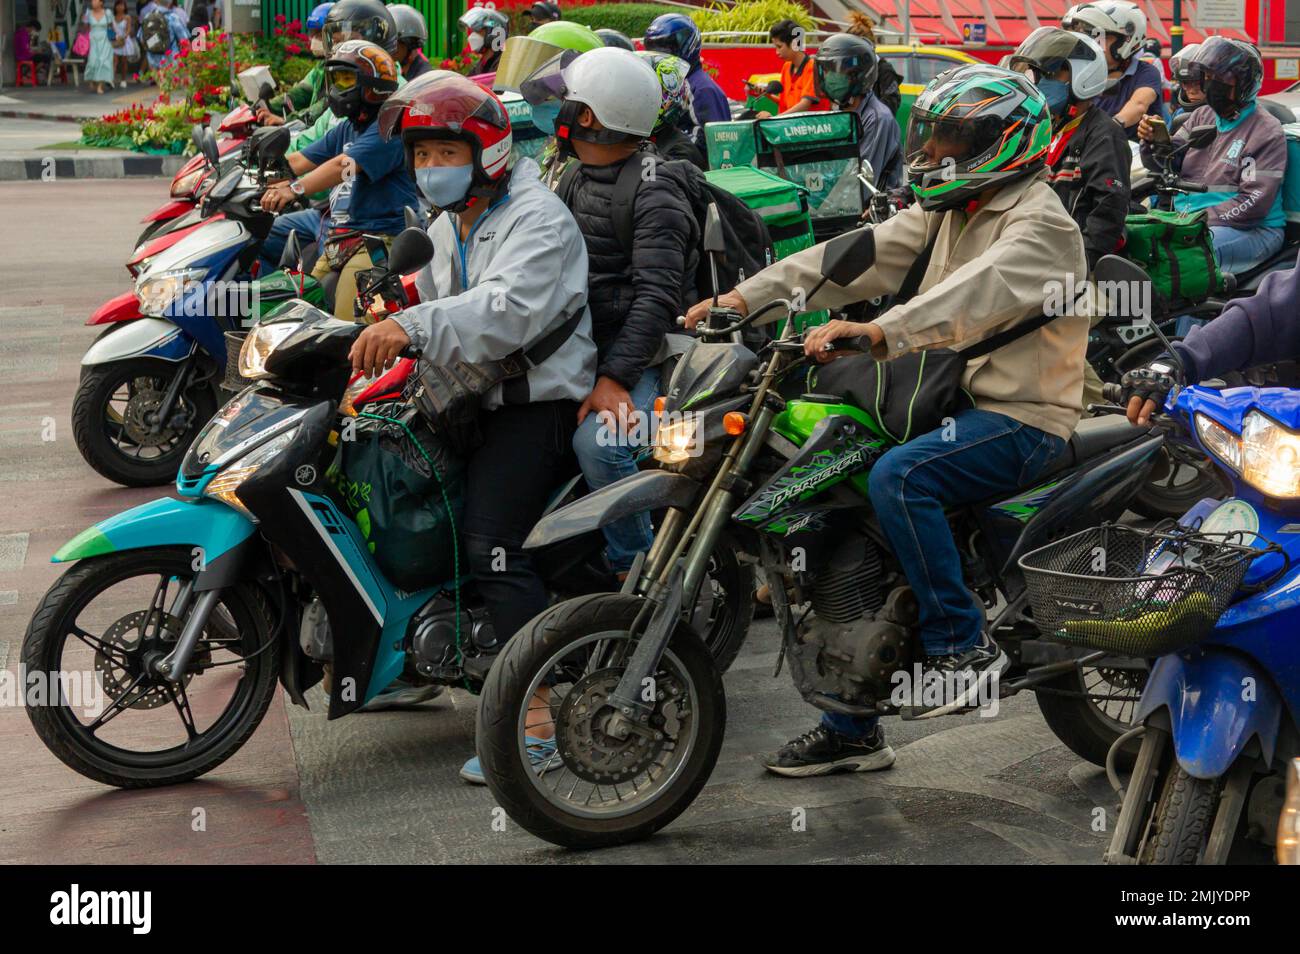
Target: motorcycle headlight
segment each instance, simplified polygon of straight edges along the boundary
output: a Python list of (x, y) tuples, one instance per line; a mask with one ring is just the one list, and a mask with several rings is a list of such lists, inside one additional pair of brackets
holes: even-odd
[(1241, 472), (1244, 479), (1266, 495), (1278, 498), (1300, 498), (1300, 435), (1258, 411), (1252, 411), (1243, 419)]
[(196, 187), (208, 170), (205, 165), (201, 165), (185, 175), (174, 180), (171, 187), (170, 194), (173, 198), (191, 197), (195, 192)]
[(282, 321), (259, 324), (249, 332), (241, 348), (238, 365), (240, 375), (252, 381), (270, 376), (265, 367), (266, 360), (278, 345), (301, 326), (301, 322)]
[(1275, 842), (1278, 863), (1285, 865), (1300, 865), (1300, 759), (1292, 759), (1287, 772), (1286, 793), (1282, 812), (1280, 816)]
[(1195, 418), (1197, 434), (1204, 446), (1224, 463), (1239, 472), (1241, 464), (1241, 453), (1240, 440), (1236, 434), (1208, 416), (1198, 413)]
[(700, 456), (703, 450), (702, 443), (698, 438), (698, 429), (699, 417), (690, 416), (676, 421), (660, 423), (656, 436), (654, 458), (661, 463), (670, 464), (680, 464), (691, 458)]
[(285, 450), (297, 435), (299, 428), (294, 427), (270, 440), (227, 466), (211, 480), (204, 491), (204, 495), (217, 499), (236, 509), (252, 520), (257, 520), (236, 496), (237, 488), (258, 470)]
[(165, 272), (155, 275), (144, 274), (137, 282), (136, 295), (140, 303), (140, 310), (143, 315), (154, 317), (163, 317), (168, 315), (174, 303), (185, 291), (188, 285), (202, 281), (206, 275), (206, 268), (197, 268)]

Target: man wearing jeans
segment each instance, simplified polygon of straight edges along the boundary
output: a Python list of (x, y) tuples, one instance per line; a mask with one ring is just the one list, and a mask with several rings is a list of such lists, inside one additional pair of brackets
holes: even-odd
[[(942, 74), (929, 84), (912, 109), (904, 155), (917, 203), (875, 228), (876, 264), (845, 288), (829, 283), (807, 300), (807, 309), (833, 308), (900, 291), (916, 260), (932, 249), (915, 297), (866, 324), (835, 320), (806, 334), (805, 351), (820, 361), (830, 360), (825, 345), (842, 337), (866, 338), (876, 360), (888, 360), (929, 348), (964, 348), (1042, 314), (1054, 284), (1084, 279), (1088, 271), (1080, 231), (1046, 181), (1044, 159), (1051, 136), (1050, 113), (1042, 93), (1023, 74), (973, 63)], [(875, 463), (868, 480), (873, 509), (918, 601), (924, 673), (960, 690), (911, 708), (911, 717), (928, 718), (965, 708), (992, 692), (1009, 661), (984, 631), (985, 614), (965, 586), (958, 550), (944, 517), (945, 507), (966, 504), (1031, 483), (1063, 451), (1080, 415), (1088, 315), (1065, 314), (966, 364), (962, 384), (976, 407), (955, 413), (942, 427), (889, 450)], [(874, 718), (824, 713), (819, 725), (781, 748), (764, 763), (778, 775), (803, 776), (887, 768), (895, 758)], [(722, 302), (743, 312), (819, 283), (823, 246), (788, 257), (741, 284)], [(688, 322), (705, 316), (708, 302), (692, 307)], [(866, 627), (895, 627), (889, 620), (871, 620)]]

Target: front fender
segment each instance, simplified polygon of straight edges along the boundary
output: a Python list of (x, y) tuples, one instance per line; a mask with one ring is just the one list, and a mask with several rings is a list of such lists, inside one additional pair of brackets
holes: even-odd
[(86, 324), (91, 326), (138, 319), (142, 316), (138, 299), (133, 290), (122, 293), (109, 300), (95, 310), (87, 320)]
[(1247, 656), (1212, 648), (1161, 657), (1153, 667), (1134, 721), (1138, 724), (1163, 707), (1168, 712), (1176, 758), (1187, 773), (1195, 778), (1214, 779), (1224, 775), (1254, 736), (1258, 736), (1265, 764), (1272, 761), (1281, 719), (1282, 701), (1269, 676)]
[(95, 341), (80, 360), (83, 367), (142, 357), (152, 357), (170, 361), (182, 361), (194, 351), (195, 341), (174, 323), (159, 318), (141, 317), (120, 329)]
[(237, 561), (241, 546), (254, 537), (255, 526), (251, 520), (227, 505), (211, 499), (179, 500), (171, 498), (160, 498), (119, 513), (84, 530), (61, 547), (50, 560), (55, 563), (64, 563), (101, 555), (136, 549), (183, 546), (192, 548), (202, 560), (202, 571), (196, 581), (196, 589), (202, 590), (222, 584), (229, 579), (231, 566)]
[(668, 508), (686, 508), (693, 504), (701, 488), (698, 482), (683, 475), (661, 470), (651, 470), (641, 472), (606, 486), (546, 515), (536, 524), (524, 543), (524, 549), (540, 549), (603, 527), (624, 517), (643, 512)]
[(185, 214), (194, 208), (196, 203), (192, 200), (182, 199), (174, 199), (165, 203), (148, 214), (140, 221), (144, 223), (174, 219)]

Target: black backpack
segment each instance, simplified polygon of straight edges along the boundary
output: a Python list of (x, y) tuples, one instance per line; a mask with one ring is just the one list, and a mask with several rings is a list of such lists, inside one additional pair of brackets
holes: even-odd
[(143, 21), (141, 28), (145, 48), (149, 53), (159, 54), (167, 50), (171, 41), (171, 31), (169, 22), (166, 15), (159, 10), (153, 10)]
[[(701, 245), (708, 206), (716, 203), (723, 230), (725, 250), (718, 262), (718, 288), (714, 290), (710, 257), (701, 246), (694, 283), (698, 300), (731, 291), (744, 277), (751, 277), (775, 260), (772, 238), (762, 217), (734, 195), (711, 183), (695, 165), (685, 160), (667, 161), (655, 155), (656, 166), (667, 166), (683, 173), (687, 185), (688, 197), (699, 226)], [(620, 243), (630, 258), (633, 250), (635, 200), (642, 178), (642, 163), (634, 160), (649, 153), (638, 153), (623, 165), (614, 187), (610, 208), (615, 230)], [(580, 165), (573, 161), (561, 176), (556, 191), (566, 205), (571, 207), (572, 193)]]

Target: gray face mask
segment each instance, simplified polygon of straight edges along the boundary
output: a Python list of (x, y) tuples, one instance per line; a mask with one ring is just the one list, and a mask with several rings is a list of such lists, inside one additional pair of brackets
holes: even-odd
[(457, 204), (466, 198), (473, 181), (474, 169), (472, 163), (461, 166), (439, 166), (416, 169), (415, 174), (416, 183), (422, 193), (433, 206), (440, 209), (448, 208)]

